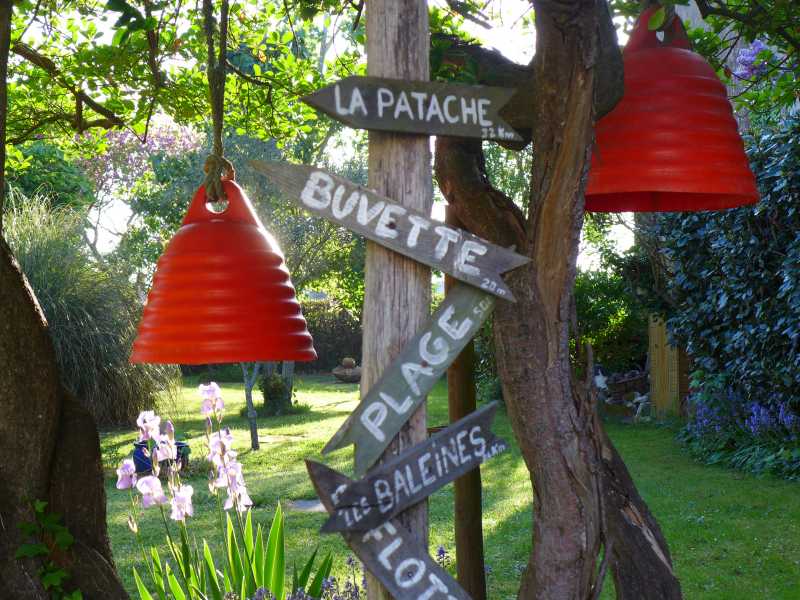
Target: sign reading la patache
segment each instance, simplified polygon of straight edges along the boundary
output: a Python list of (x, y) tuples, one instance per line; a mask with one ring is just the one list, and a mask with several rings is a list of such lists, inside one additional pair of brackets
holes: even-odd
[(522, 141), (521, 136), (499, 115), (499, 111), (514, 94), (516, 90), (507, 88), (466, 85), (447, 82), (425, 82), (351, 76), (304, 97), (303, 101), (345, 124), (355, 128), (433, 135), (443, 135), (505, 141)]
[(252, 167), (265, 175), (291, 199), (306, 209), (384, 246), (499, 297), (513, 301), (513, 296), (500, 274), (527, 263), (528, 259), (508, 249), (498, 246), (468, 232), (433, 220), (419, 212), (406, 208), (387, 198), (322, 169), (301, 165), (262, 161), (249, 161)]

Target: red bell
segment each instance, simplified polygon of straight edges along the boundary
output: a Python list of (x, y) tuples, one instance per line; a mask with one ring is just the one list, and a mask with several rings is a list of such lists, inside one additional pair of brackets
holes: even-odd
[(202, 364), (280, 360), (309, 361), (317, 356), (278, 244), (264, 228), (245, 194), (237, 184), (226, 180), (223, 184), (229, 207), (219, 214), (207, 209), (205, 187), (198, 189), (181, 226), (158, 261), (153, 282), (133, 346), (131, 362)]
[(648, 29), (648, 20), (658, 7), (651, 7), (639, 17), (623, 54), (625, 92), (619, 104), (596, 124), (596, 141), (586, 193), (586, 210), (602, 212), (647, 211), (691, 211), (723, 209), (757, 202), (759, 196), (724, 86), (712, 68), (701, 55), (691, 51), (686, 31), (678, 18), (673, 19), (667, 35), (668, 42), (659, 41), (656, 32)]

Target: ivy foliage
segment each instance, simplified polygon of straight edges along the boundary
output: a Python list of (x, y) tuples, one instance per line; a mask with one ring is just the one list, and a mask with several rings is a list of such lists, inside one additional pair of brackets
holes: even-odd
[(710, 374), (726, 374), (730, 386), (747, 400), (770, 404), (789, 401), (800, 407), (797, 390), (800, 385), (800, 215), (800, 115), (794, 113), (779, 127), (749, 140), (750, 156), (762, 196), (758, 205), (728, 211), (666, 214), (656, 220), (654, 234), (660, 239), (672, 273), (667, 285), (673, 304), (668, 324), (673, 336), (685, 347), (699, 369)]

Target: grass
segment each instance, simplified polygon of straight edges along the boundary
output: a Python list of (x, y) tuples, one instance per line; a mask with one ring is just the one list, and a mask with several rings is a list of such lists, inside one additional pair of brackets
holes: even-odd
[[(752, 600), (800, 599), (800, 484), (758, 477), (694, 463), (674, 440), (674, 432), (666, 428), (608, 423), (608, 431), (626, 461), (641, 492), (658, 519), (669, 542), (675, 566), (687, 599)], [(277, 502), (315, 497), (302, 460), (306, 458), (321, 460), (320, 450), (357, 403), (357, 387), (321, 377), (302, 377), (297, 386), (299, 402), (311, 408), (299, 414), (259, 420), (263, 449), (250, 453), (247, 422), (237, 415), (245, 400), (241, 385), (223, 385), (228, 426), (233, 430), (255, 509), (255, 521), (269, 525)], [(530, 552), (531, 492), (527, 473), (516, 446), (512, 450), (489, 461), (482, 469), (484, 488), (484, 528), (490, 599), (516, 599), (518, 582)], [(195, 516), (190, 522), (190, 530), (210, 543), (217, 540), (215, 501), (209, 494), (202, 467), (206, 447), (195, 384), (187, 382), (174, 405), (161, 410), (191, 442), (195, 493)], [(114, 488), (113, 468), (130, 453), (133, 431), (115, 431), (102, 434), (104, 461), (108, 469), (107, 489), (109, 533), (118, 570), (133, 595), (132, 567), (142, 560), (127, 525), (128, 495)], [(322, 536), (317, 532), (324, 520), (324, 515), (286, 511), (288, 565), (303, 562), (316, 545), (335, 554), (334, 574), (343, 578), (348, 550), (338, 535)], [(431, 549), (442, 545), (453, 553), (452, 485), (430, 497)], [(147, 512), (139, 525), (146, 544), (163, 547), (164, 534), (158, 513)], [(446, 388), (439, 383), (429, 398), (429, 424), (436, 425), (446, 423)], [(328, 465), (347, 473), (353, 458), (348, 450), (325, 458)], [(497, 415), (494, 432), (513, 443), (508, 417), (502, 412)], [(613, 598), (610, 578), (603, 598)]]

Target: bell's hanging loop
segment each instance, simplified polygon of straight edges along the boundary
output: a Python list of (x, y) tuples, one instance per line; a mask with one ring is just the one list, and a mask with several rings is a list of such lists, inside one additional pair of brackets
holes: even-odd
[[(680, 18), (673, 12), (671, 16), (668, 15), (664, 26), (659, 30), (650, 30), (649, 25), (650, 19), (660, 7), (652, 5), (640, 15), (632, 31), (624, 52), (633, 52), (650, 48), (670, 47), (691, 50), (691, 44), (684, 26)], [(663, 34), (663, 42), (659, 37), (659, 33)]]

